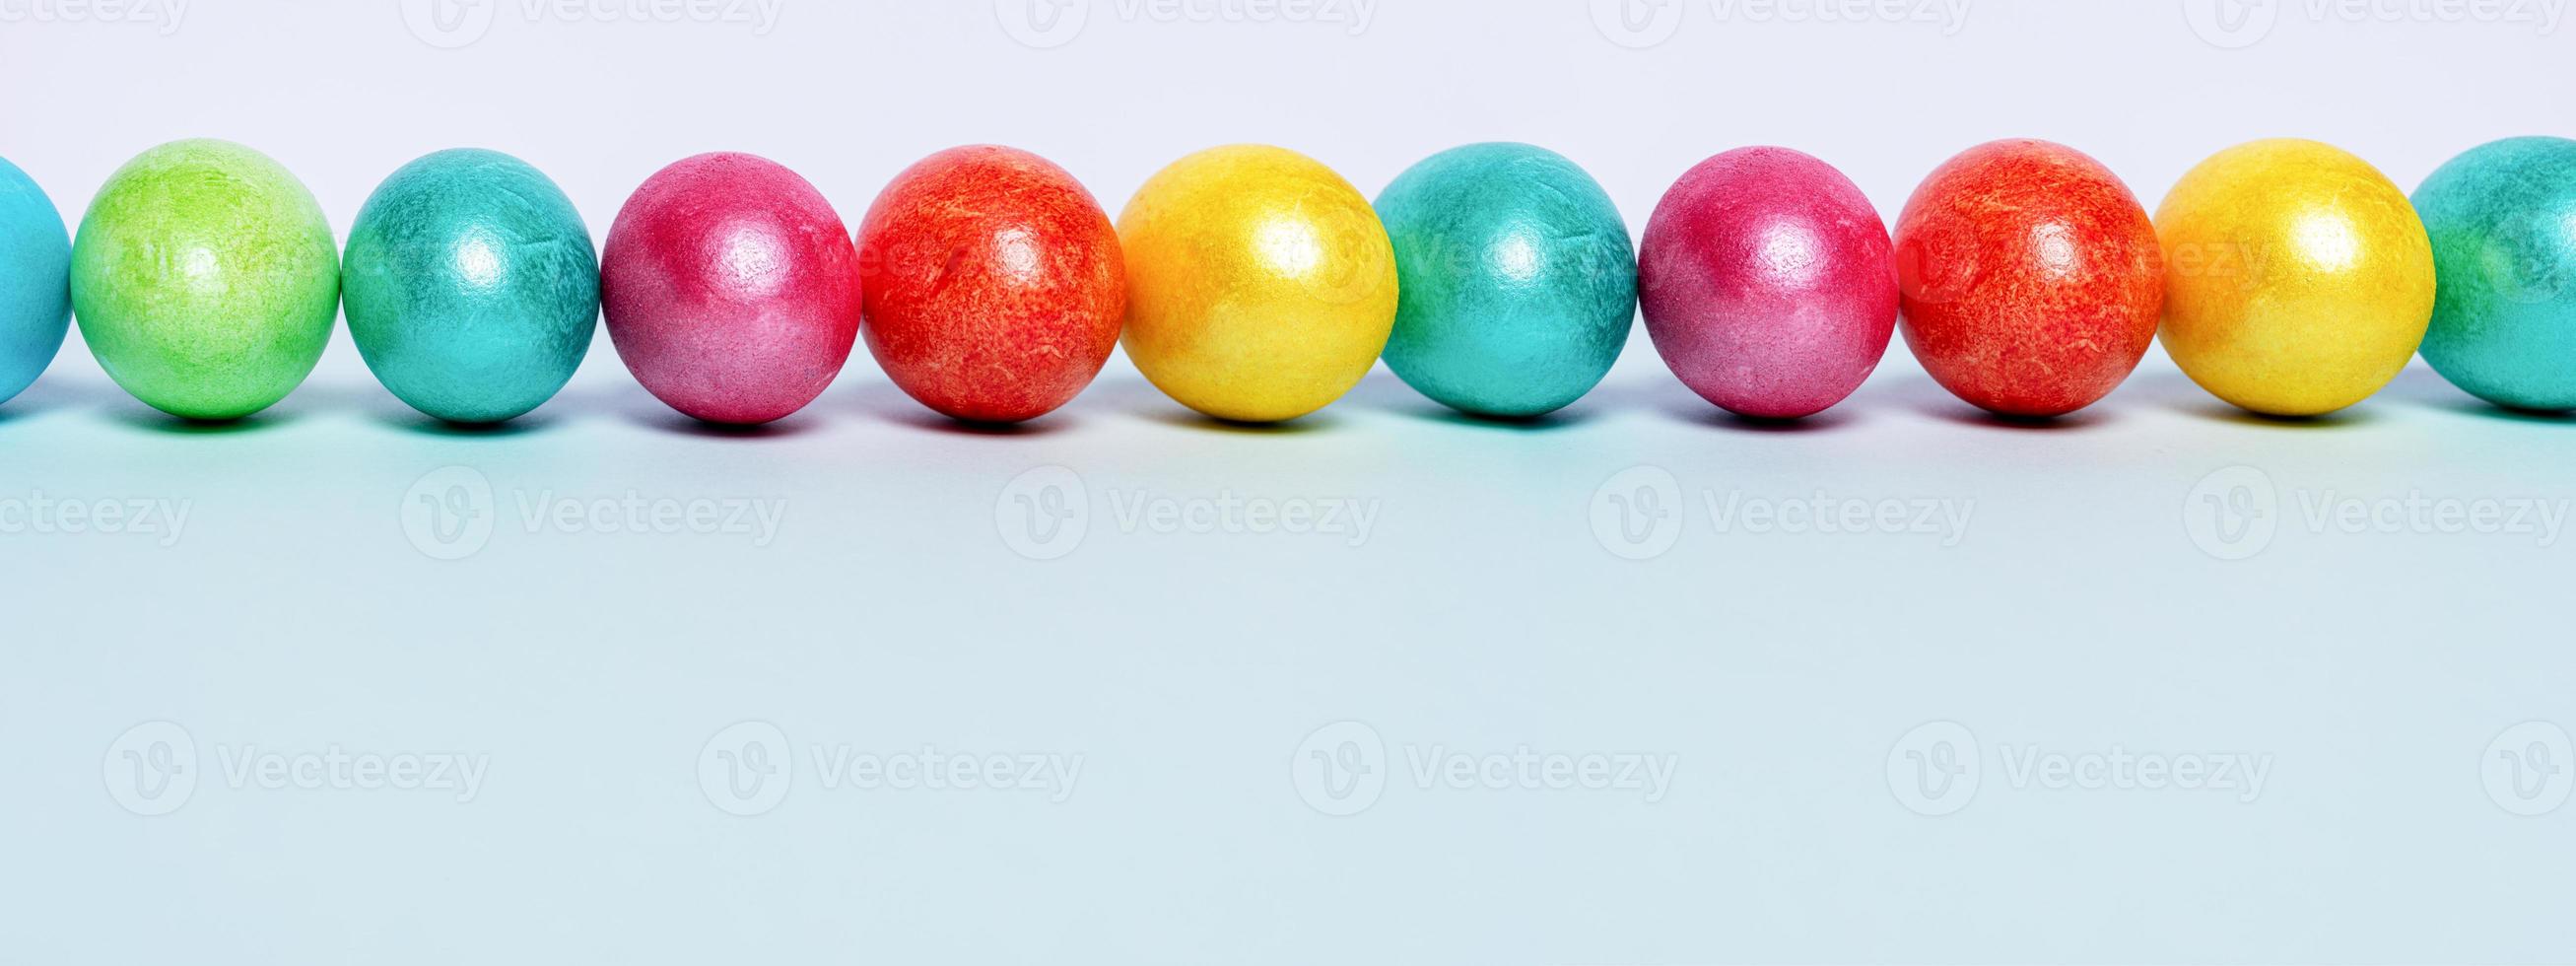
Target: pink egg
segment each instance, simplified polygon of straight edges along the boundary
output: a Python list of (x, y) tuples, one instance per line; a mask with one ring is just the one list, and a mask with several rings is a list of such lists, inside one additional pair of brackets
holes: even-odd
[(1643, 234), (1639, 273), (1641, 303), (1650, 338), (1671, 369), (1704, 399), (1736, 413), (1755, 418), (1792, 419), (1820, 413), (1845, 399), (1869, 377), (1887, 350), (1898, 318), (1899, 291), (1890, 238), (1878, 213), (1859, 189), (1837, 169), (1805, 153), (1778, 147), (1753, 147), (1717, 155), (1688, 170), (1660, 201)]
[(672, 408), (702, 421), (757, 425), (789, 416), (815, 399), (834, 379), (852, 352), (861, 320), (860, 279), (854, 243), (833, 207), (799, 175), (772, 162), (747, 154), (706, 154), (682, 160), (651, 176), (626, 202), (612, 226), (602, 256), (601, 293), (608, 330), (619, 356), (645, 388)]

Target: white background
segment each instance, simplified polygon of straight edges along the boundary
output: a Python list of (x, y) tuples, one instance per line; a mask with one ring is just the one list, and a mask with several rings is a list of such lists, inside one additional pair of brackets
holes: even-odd
[[(679, 421), (631, 383), (603, 335), (577, 383), (511, 432), (459, 435), (422, 422), (374, 384), (345, 338), (277, 411), (224, 430), (174, 425), (121, 394), (78, 344), (0, 418), (0, 499), (51, 523), (0, 535), (0, 962), (723, 961), (1664, 963), (2565, 962), (2576, 959), (2568, 589), (2572, 534), (2451, 532), (2427, 507), (2564, 510), (2576, 491), (2569, 423), (2489, 411), (2420, 369), (2346, 416), (2291, 425), (2234, 415), (2154, 356), (2121, 394), (2054, 429), (1993, 425), (1946, 397), (1898, 347), (1846, 407), (1791, 431), (1720, 419), (1666, 374), (1640, 332), (1610, 383), (1559, 420), (1514, 428), (1451, 419), (1382, 372), (1325, 414), (1273, 432), (1218, 427), (1186, 414), (1116, 361), (1089, 395), (1022, 434), (975, 434), (930, 419), (861, 358), (809, 412), (763, 434), (721, 434)], [(1408, 164), (1459, 142), (1530, 140), (1587, 165), (1639, 229), (1663, 188), (1700, 157), (1740, 144), (1787, 143), (1842, 166), (1889, 215), (1942, 158), (1996, 136), (2047, 136), (2095, 153), (2152, 203), (2198, 158), (2256, 136), (2313, 136), (2355, 150), (2409, 190), (2449, 155), (2498, 136), (2575, 132), (2562, 3), (1967, 3), (1966, 7), (1377, 0), (1371, 4), (833, 3), (218, 2), (73, 7), (0, 0), (0, 147), (73, 217), (126, 157), (174, 137), (221, 136), (263, 149), (306, 179), (342, 233), (375, 182), (413, 156), (456, 145), (512, 151), (558, 179), (602, 236), (627, 191), (669, 160), (712, 149), (757, 151), (807, 175), (854, 225), (878, 186), (919, 155), (960, 142), (1007, 142), (1053, 157), (1114, 209), (1161, 164), (1204, 146), (1257, 139), (1313, 154), (1372, 195)], [(844, 751), (900, 768), (925, 748), (1081, 768), (1044, 790), (933, 788), (843, 778)], [(1285, 511), (1366, 510), (1366, 534), (1158, 528), (1145, 508), (1211, 509), (1227, 498)], [(1903, 524), (1839, 533), (1721, 530), (1714, 509), (1815, 500), (1897, 505)], [(701, 500), (717, 523), (614, 534), (545, 511), (629, 501), (683, 517)], [(66, 532), (60, 501), (187, 512), (155, 533)], [(357, 779), (357, 762), (430, 768), (451, 754), (482, 765), (472, 792)], [(2148, 759), (2155, 787), (2092, 787), (2031, 768)], [(1564, 765), (1453, 787), (1436, 766), (1522, 752)], [(2260, 787), (2176, 788), (2172, 768), (2257, 761)], [(1916, 506), (1966, 515), (1965, 528), (1913, 533)], [(725, 527), (732, 506), (778, 512), (774, 529)], [(1619, 781), (1626, 761), (1670, 768), (1668, 783)], [(2394, 508), (2351, 533), (2322, 513)], [(1620, 516), (1644, 492), (1666, 516)], [(1945, 787), (1917, 762), (1962, 763)]]

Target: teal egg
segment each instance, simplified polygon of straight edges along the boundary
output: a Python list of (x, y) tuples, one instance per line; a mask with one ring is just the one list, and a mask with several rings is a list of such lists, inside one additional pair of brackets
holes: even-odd
[(2437, 274), (2436, 308), (2421, 354), (2429, 364), (2460, 389), (2503, 407), (2541, 411), (2576, 410), (2576, 141), (2551, 137), (2523, 137), (2493, 142), (2458, 156), (2431, 175), (2413, 198), (2433, 245)]
[(493, 423), (518, 417), (545, 403), (566, 384), (589, 351), (599, 311), (599, 265), (589, 231), (573, 204), (546, 175), (508, 154), (457, 148), (421, 157), (393, 173), (368, 199), (354, 224), (343, 261), (343, 300), (353, 341), (380, 382), (398, 398), (429, 416), (460, 423)]
[(1580, 399), (1604, 378), (1629, 339), (1637, 303), (1636, 260), (1627, 229), (1611, 198), (1578, 165), (1548, 150), (1523, 144), (1489, 142), (1442, 151), (1404, 171), (1381, 195), (1376, 205), (1394, 246), (1399, 276), (1399, 310), (1384, 360), (1405, 383), (1444, 405), (1481, 417), (1528, 418), (1556, 411)]
[(65, 339), (71, 318), (68, 278), (71, 258), (71, 240), (58, 210), (44, 192), (21, 169), (0, 158), (0, 403), (5, 403), (27, 388), (50, 364)]

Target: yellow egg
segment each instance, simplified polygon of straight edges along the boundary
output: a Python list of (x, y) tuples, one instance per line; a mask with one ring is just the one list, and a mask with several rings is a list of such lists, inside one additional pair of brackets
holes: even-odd
[(2171, 356), (2196, 383), (2229, 403), (2265, 415), (2310, 417), (2362, 402), (2390, 382), (2408, 363), (2425, 336), (2435, 302), (2435, 266), (2427, 233), (2405, 194), (2369, 163), (2336, 148), (2310, 140), (2257, 141), (2221, 152), (2187, 173), (2164, 200), (2155, 221), (2166, 259), (2167, 294), (2160, 338)]
[(1189, 155), (1155, 174), (1130, 200), (1116, 225), (1127, 264), (1128, 305), (1122, 345), (1149, 381), (1183, 405), (1219, 419), (1247, 422), (1283, 422), (1321, 409), (1351, 389), (1371, 369), (1389, 339), (1397, 309), (1398, 282), (1391, 242), (1370, 203), (1342, 177), (1311, 158), (1277, 147), (1238, 144)]

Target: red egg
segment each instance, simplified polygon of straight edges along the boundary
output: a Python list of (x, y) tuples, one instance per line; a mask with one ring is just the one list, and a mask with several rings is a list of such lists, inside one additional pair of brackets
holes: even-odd
[(2163, 300), (2163, 266), (2154, 225), (2131, 191), (2098, 161), (2070, 148), (2038, 140), (2008, 140), (1975, 147), (1942, 165), (1920, 186), (1900, 216), (1896, 238), (1905, 340), (1933, 378), (1963, 400), (1997, 414), (2037, 418), (2073, 413), (2107, 396), (2135, 369), (2155, 336)]
[(928, 157), (902, 172), (875, 200), (861, 226), (858, 249), (865, 274), (863, 332), (872, 354), (894, 382), (917, 401), (947, 416), (972, 422), (1013, 423), (1047, 414), (1074, 398), (1094, 379), (1117, 344), (1125, 308), (1125, 268), (1114, 226), (1088, 191), (1066, 171), (1029, 152), (990, 145), (954, 148)]
[(1866, 196), (1839, 171), (1819, 159), (1787, 148), (1757, 147), (1729, 151), (1697, 164), (1667, 191), (1649, 220), (1639, 252), (1640, 300), (1650, 337), (1671, 370), (1708, 401), (1744, 416), (1777, 419), (1802, 418), (1829, 409), (1853, 393), (1877, 367), (1892, 337), (1897, 313), (1896, 282), (1887, 230)]
[(818, 397), (847, 362), (860, 322), (860, 281), (855, 248), (834, 208), (800, 176), (773, 162), (748, 154), (718, 153), (687, 158), (652, 175), (626, 202), (612, 226), (602, 256), (601, 294), (609, 333), (621, 360), (649, 391), (676, 410), (700, 420), (729, 424), (761, 424), (791, 415)]

